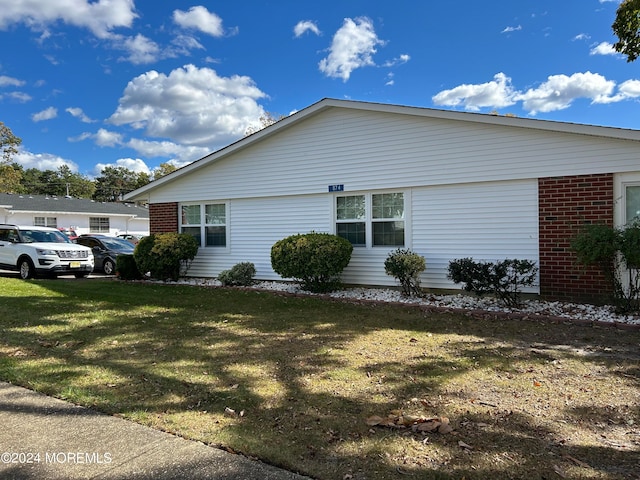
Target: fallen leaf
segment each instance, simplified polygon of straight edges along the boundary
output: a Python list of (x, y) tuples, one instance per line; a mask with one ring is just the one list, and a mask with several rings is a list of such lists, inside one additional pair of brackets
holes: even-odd
[(452, 433), (453, 429), (449, 424), (441, 424), (438, 428), (438, 432), (442, 434)]
[(236, 412), (235, 410), (228, 407), (225, 407), (224, 413), (228, 416), (236, 417)]
[(462, 448), (468, 450), (472, 450), (473, 448), (473, 447), (469, 445), (462, 441), (458, 441), (458, 445)]
[(377, 416), (372, 416), (366, 419), (366, 421), (367, 425), (372, 426), (378, 425), (382, 423), (385, 420), (381, 417)]

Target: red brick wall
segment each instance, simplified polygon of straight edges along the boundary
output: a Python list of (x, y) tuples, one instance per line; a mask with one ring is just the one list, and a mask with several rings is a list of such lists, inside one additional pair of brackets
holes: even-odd
[(612, 292), (611, 287), (598, 270), (577, 264), (575, 255), (570, 248), (570, 242), (584, 224), (597, 223), (613, 225), (614, 207), (613, 174), (598, 174), (594, 175), (542, 178), (538, 181), (539, 195), (540, 280), (541, 294), (546, 297), (567, 300), (588, 300), (596, 302), (602, 300)]
[(150, 233), (153, 234), (157, 233), (178, 232), (178, 203), (163, 203), (153, 204), (153, 203), (149, 205), (150, 225)]

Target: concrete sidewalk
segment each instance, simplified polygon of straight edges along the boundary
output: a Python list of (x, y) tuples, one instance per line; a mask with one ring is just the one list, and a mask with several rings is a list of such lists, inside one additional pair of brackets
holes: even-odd
[(196, 442), (187, 440), (114, 417), (97, 413), (87, 409), (0, 381), (0, 478), (21, 480), (86, 479), (116, 479), (120, 480), (229, 479), (301, 480), (307, 478)]

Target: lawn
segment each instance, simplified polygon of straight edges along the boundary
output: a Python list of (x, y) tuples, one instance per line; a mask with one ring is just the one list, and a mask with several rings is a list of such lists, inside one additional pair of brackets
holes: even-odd
[[(320, 479), (390, 479), (403, 478), (484, 479), (542, 478), (637, 479), (640, 467), (640, 332), (522, 320), (473, 319), (463, 315), (426, 312), (416, 307), (361, 304), (246, 290), (122, 282), (104, 279), (23, 281), (0, 277), (0, 379), (117, 416), (246, 455)], [(439, 428), (435, 420), (452, 428)]]

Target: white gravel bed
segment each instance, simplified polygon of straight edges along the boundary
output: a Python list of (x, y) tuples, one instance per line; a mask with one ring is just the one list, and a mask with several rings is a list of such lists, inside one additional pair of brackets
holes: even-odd
[[(479, 298), (464, 294), (444, 295), (426, 294), (424, 298), (402, 296), (398, 290), (378, 288), (347, 288), (326, 295), (338, 299), (363, 300), (412, 304), (456, 309), (479, 310), (490, 312), (521, 313), (532, 315), (566, 318), (575, 320), (636, 325), (640, 325), (640, 315), (617, 315), (612, 306), (599, 306), (562, 302), (549, 302), (537, 300), (524, 300), (521, 307), (517, 309), (507, 308), (502, 305), (495, 299), (488, 297)], [(299, 284), (270, 281), (262, 281), (255, 284), (251, 288), (298, 294), (317, 295), (300, 289)], [(186, 278), (178, 281), (177, 283), (190, 285), (216, 287), (222, 285), (218, 280), (205, 278)]]

